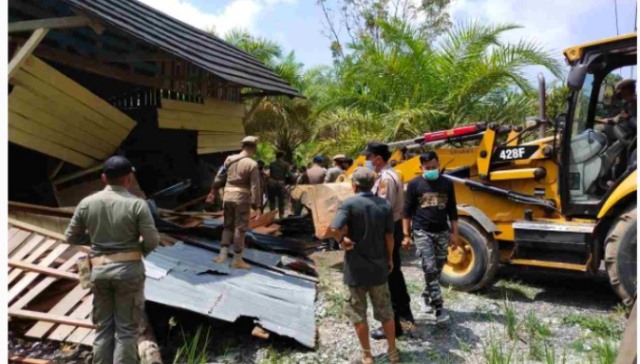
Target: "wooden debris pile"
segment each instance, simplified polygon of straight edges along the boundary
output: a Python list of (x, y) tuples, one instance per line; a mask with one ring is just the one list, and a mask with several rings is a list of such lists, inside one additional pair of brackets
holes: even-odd
[[(184, 211), (180, 212), (163, 209), (159, 209), (159, 214), (161, 218), (185, 228), (193, 228), (205, 226), (205, 220), (210, 219), (217, 220), (221, 225), (223, 220), (223, 212), (194, 212)], [(253, 213), (249, 223), (252, 231), (261, 234), (273, 236), (282, 236), (281, 225), (274, 223), (278, 211), (269, 211), (257, 216)]]
[[(21, 203), (9, 202), (9, 236), (8, 245), (9, 257), (8, 300), (10, 324), (13, 331), (37, 340), (50, 340), (91, 346), (96, 333), (91, 318), (93, 296), (90, 291), (80, 287), (75, 264), (78, 258), (88, 253), (89, 247), (65, 244), (63, 233), (73, 213), (73, 208), (53, 208)], [(180, 231), (165, 231), (160, 234), (162, 247), (178, 249), (181, 244), (187, 249), (202, 249), (216, 255), (220, 248), (220, 242), (212, 232), (222, 226), (221, 213), (199, 212), (178, 212), (159, 209), (160, 218), (180, 226)], [(255, 271), (273, 277), (283, 285), (292, 284), (306, 291), (307, 298), (315, 295), (315, 285), (318, 281), (313, 263), (302, 255), (290, 255), (278, 253), (278, 249), (263, 249), (262, 245), (256, 243), (255, 248), (246, 248), (245, 255), (247, 262), (255, 266)], [(287, 245), (287, 239), (277, 238), (280, 228), (274, 221), (277, 211), (263, 214), (251, 220), (252, 238), (268, 245), (271, 239), (282, 245)], [(166, 298), (162, 290), (172, 281), (162, 281), (155, 288), (154, 294), (158, 297)], [(147, 321), (145, 330), (148, 335), (140, 340), (139, 344), (153, 342), (153, 333)], [(266, 323), (276, 333), (283, 326), (265, 316)], [(194, 265), (195, 258), (185, 254), (183, 264)], [(155, 286), (151, 285), (145, 289), (148, 300), (153, 301), (151, 293), (146, 291)], [(269, 331), (259, 331), (258, 337), (269, 337)], [(224, 320), (226, 315), (209, 314)], [(237, 309), (237, 315), (247, 314), (242, 309)], [(218, 225), (212, 230), (210, 221), (215, 221)], [(207, 270), (207, 262), (198, 263)], [(279, 309), (286, 311), (290, 306), (286, 305)], [(184, 309), (182, 304), (175, 303), (176, 307)], [(233, 294), (240, 296), (245, 293), (239, 291)], [(147, 279), (155, 279), (150, 276), (147, 270)], [(305, 340), (305, 346), (313, 341)], [(286, 336), (296, 337), (288, 332)], [(230, 271), (225, 274), (236, 275)], [(163, 303), (172, 305), (173, 301)], [(191, 311), (199, 312), (197, 307)], [(243, 284), (254, 284), (248, 281)], [(286, 330), (296, 330), (292, 327)]]

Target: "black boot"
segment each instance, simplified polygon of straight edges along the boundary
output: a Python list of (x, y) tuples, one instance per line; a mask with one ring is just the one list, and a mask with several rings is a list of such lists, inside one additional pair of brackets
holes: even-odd
[[(379, 327), (378, 329), (371, 331), (371, 337), (375, 340), (381, 340), (386, 339), (386, 337), (384, 331), (382, 327)], [(395, 334), (396, 338), (399, 337), (403, 336), (404, 333), (399, 321), (395, 319)]]

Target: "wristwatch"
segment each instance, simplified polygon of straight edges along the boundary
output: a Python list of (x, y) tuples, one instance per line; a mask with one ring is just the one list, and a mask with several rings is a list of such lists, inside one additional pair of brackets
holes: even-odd
[(411, 235), (412, 234), (404, 234), (404, 237), (409, 237), (410, 239)]

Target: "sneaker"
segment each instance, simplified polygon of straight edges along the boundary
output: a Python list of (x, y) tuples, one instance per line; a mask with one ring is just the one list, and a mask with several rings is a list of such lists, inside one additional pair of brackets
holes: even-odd
[(436, 310), (436, 322), (439, 324), (441, 324), (449, 321), (450, 319), (449, 311), (447, 309), (443, 308), (440, 308)]

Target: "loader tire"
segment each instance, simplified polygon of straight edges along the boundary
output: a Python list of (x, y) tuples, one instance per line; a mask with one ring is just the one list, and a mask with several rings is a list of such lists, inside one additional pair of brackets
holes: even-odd
[(637, 206), (634, 204), (625, 210), (617, 217), (607, 235), (605, 242), (605, 264), (606, 268), (612, 288), (621, 299), (626, 306), (632, 306), (637, 287), (637, 274), (636, 270), (637, 262)]
[(458, 226), (460, 238), (460, 243), (463, 247), (464, 251), (463, 257), (453, 249), (449, 249), (449, 255), (442, 272), (441, 277), (441, 283), (446, 286), (449, 286), (457, 290), (468, 292), (475, 291), (483, 288), (493, 280), (499, 264), (499, 251), (497, 242), (488, 235), (484, 230), (469, 219), (465, 218), (460, 218), (458, 222)]

